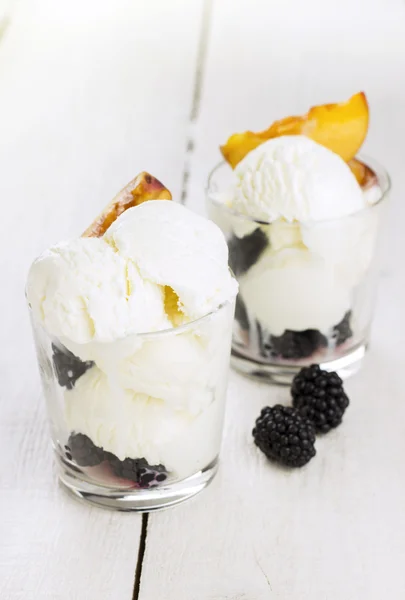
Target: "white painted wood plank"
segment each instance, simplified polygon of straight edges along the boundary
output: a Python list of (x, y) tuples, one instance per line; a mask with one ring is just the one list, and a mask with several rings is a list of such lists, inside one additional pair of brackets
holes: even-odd
[(352, 402), (342, 427), (317, 441), (318, 456), (305, 469), (291, 473), (270, 465), (254, 446), (251, 436), (253, 423), (263, 405), (288, 402), (288, 390), (251, 382), (232, 372), (229, 390), (226, 429), (220, 473), (210, 489), (190, 503), (150, 517), (141, 588), (141, 600), (154, 600), (164, 594), (165, 600), (361, 600), (402, 599), (405, 594), (405, 486), (404, 467), (405, 445), (405, 409), (402, 380), (405, 319), (402, 300), (405, 289), (405, 276), (401, 258), (405, 251), (405, 242), (400, 229), (405, 218), (403, 160), (405, 84), (401, 75), (405, 70), (405, 3), (394, 0), (388, 2), (343, 0), (338, 3), (309, 1), (219, 0), (215, 3), (199, 117), (195, 125), (195, 149), (191, 159), (187, 203), (198, 211), (204, 211), (203, 191), (208, 171), (220, 157), (217, 146), (235, 131), (267, 127), (276, 118), (305, 111), (313, 104), (343, 100), (359, 89), (366, 90), (371, 106), (371, 128), (365, 149), (385, 164), (394, 178), (394, 191), (385, 250), (385, 265), (368, 361), (363, 371), (346, 384)]
[(33, 599), (76, 600), (80, 599), (125, 600), (132, 597), (141, 521), (137, 515), (114, 514), (75, 503), (58, 487), (53, 469), (46, 417), (41, 394), (24, 297), (26, 271), (33, 258), (49, 244), (80, 233), (122, 185), (144, 168), (163, 180), (176, 196), (180, 195), (185, 144), (193, 87), (201, 2), (154, 0), (146, 3), (127, 0), (73, 0), (55, 3), (49, 0), (32, 0), (20, 4), (0, 44), (0, 190), (2, 233), (0, 240), (0, 257), (3, 286), (0, 299), (2, 358), (1, 362), (0, 451), (1, 462), (0, 591), (1, 600)]

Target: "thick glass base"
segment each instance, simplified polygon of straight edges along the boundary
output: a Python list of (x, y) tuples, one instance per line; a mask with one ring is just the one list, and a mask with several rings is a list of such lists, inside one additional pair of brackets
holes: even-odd
[(203, 490), (211, 481), (215, 475), (218, 467), (218, 459), (216, 459), (203, 470), (184, 480), (148, 489), (136, 490), (114, 488), (96, 484), (80, 477), (80, 470), (75, 471), (68, 463), (61, 459), (56, 451), (56, 459), (58, 467), (60, 480), (67, 490), (77, 498), (98, 506), (119, 511), (150, 512), (167, 508), (191, 498)]
[[(242, 355), (237, 349), (232, 347), (231, 366), (241, 373), (254, 379), (273, 384), (286, 385), (290, 385), (295, 375), (300, 371), (304, 364), (272, 363), (266, 363), (253, 360)], [(328, 371), (336, 371), (344, 380), (358, 372), (362, 365), (367, 349), (367, 343), (362, 343), (353, 348), (345, 354), (329, 360), (319, 362), (321, 368)]]

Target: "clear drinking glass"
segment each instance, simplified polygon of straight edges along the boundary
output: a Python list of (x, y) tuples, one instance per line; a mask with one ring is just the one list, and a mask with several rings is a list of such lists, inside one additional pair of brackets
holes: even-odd
[(94, 342), (80, 345), (50, 336), (30, 313), (42, 382), (50, 420), (52, 439), (60, 480), (75, 495), (98, 505), (123, 510), (149, 511), (181, 502), (205, 488), (215, 474), (221, 442), (234, 309), (233, 300), (200, 319), (178, 328), (153, 333), (137, 334), (109, 343)]
[(360, 368), (368, 343), (379, 269), (377, 257), (377, 242), (390, 185), (388, 174), (374, 160), (359, 157), (374, 173), (373, 186), (363, 192), (369, 195), (370, 203), (361, 211), (347, 217), (323, 221), (289, 223), (281, 219), (273, 222), (264, 222), (235, 212), (224, 203), (224, 197), (234, 181), (234, 173), (226, 163), (220, 163), (212, 172), (208, 180), (207, 205), (209, 217), (221, 228), (227, 239), (230, 266), (240, 284), (234, 321), (231, 362), (235, 368), (250, 376), (277, 383), (289, 383), (302, 366), (318, 362), (326, 370), (337, 370), (342, 377), (350, 376)]

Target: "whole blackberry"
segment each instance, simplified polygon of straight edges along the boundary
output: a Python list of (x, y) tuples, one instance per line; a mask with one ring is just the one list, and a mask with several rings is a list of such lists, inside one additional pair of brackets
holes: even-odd
[(80, 433), (72, 433), (69, 438), (67, 446), (65, 448), (68, 458), (72, 458), (79, 466), (86, 467), (99, 465), (104, 459), (104, 453), (103, 449), (96, 446), (88, 436)]
[(83, 362), (66, 348), (64, 347), (59, 347), (52, 343), (53, 359), (53, 363), (55, 372), (60, 386), (65, 387), (69, 390), (73, 388), (77, 379), (83, 375), (88, 369), (92, 367), (94, 363), (90, 361)]
[(264, 336), (259, 324), (258, 326), (260, 343), (262, 355), (268, 358), (280, 358), (293, 360), (297, 360), (310, 357), (313, 353), (327, 345), (327, 340), (319, 330), (310, 329), (302, 331), (297, 331), (287, 330), (280, 336), (268, 335)]
[(228, 241), (229, 257), (229, 266), (236, 276), (243, 274), (252, 266), (256, 263), (259, 257), (267, 246), (269, 242), (267, 237), (263, 230), (258, 227), (252, 233), (241, 238), (234, 236)]
[(293, 406), (306, 418), (310, 419), (318, 432), (325, 433), (341, 424), (344, 413), (349, 404), (349, 400), (343, 388), (343, 383), (340, 377), (334, 372), (328, 372), (321, 370), (318, 365), (312, 365), (302, 369), (294, 378), (291, 390), (293, 401)]
[(315, 439), (315, 430), (312, 423), (301, 415), (299, 411), (293, 408), (278, 405), (263, 408), (252, 432), (256, 444), (268, 458), (279, 462), (290, 467), (302, 467), (311, 460), (316, 453), (314, 445)]
[(344, 316), (342, 320), (338, 324), (334, 326), (332, 334), (335, 340), (337, 346), (342, 344), (353, 335), (351, 327), (351, 320), (352, 312), (348, 311)]
[(167, 473), (165, 467), (162, 465), (156, 465), (152, 466), (143, 458), (138, 459), (126, 458), (122, 461), (112, 454), (108, 454), (108, 459), (114, 473), (119, 477), (130, 480), (136, 483), (142, 488), (147, 488), (154, 487), (167, 479)]

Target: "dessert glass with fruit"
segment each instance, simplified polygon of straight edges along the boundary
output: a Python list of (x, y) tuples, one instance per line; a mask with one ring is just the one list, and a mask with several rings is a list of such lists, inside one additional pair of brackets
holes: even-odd
[(42, 382), (50, 419), (52, 440), (60, 479), (76, 496), (102, 506), (124, 510), (153, 510), (183, 501), (204, 489), (216, 472), (221, 441), (234, 308), (237, 284), (228, 270), (228, 249), (221, 231), (211, 222), (170, 201), (170, 193), (152, 176), (142, 173), (123, 190), (80, 238), (53, 246), (34, 261), (28, 277), (27, 294)]
[(277, 383), (289, 383), (303, 366), (318, 363), (325, 369), (347, 376), (360, 369), (368, 343), (378, 276), (377, 244), (390, 184), (388, 174), (376, 161), (357, 155), (367, 133), (369, 114), (365, 95), (360, 92), (344, 103), (313, 107), (305, 116), (288, 118), (275, 122), (268, 130), (258, 133), (248, 132), (233, 135), (221, 149), (226, 160), (213, 169), (208, 181), (207, 204), (209, 216), (222, 230), (228, 242), (230, 266), (239, 282), (239, 293), (236, 303), (232, 348), (232, 364), (246, 374)]

